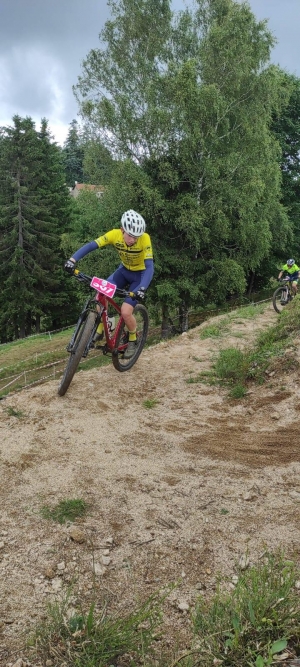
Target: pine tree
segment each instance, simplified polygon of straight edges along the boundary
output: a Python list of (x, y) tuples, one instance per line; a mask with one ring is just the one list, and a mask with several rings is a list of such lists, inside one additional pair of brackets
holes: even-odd
[(59, 159), (59, 148), (50, 141), (46, 121), (42, 121), (42, 132), (37, 132), (31, 118), (22, 119), (15, 115), (12, 127), (4, 128), (1, 144), (0, 166), (0, 275), (2, 287), (0, 297), (0, 318), (2, 339), (22, 338), (31, 333), (32, 328), (39, 330), (41, 317), (47, 316), (53, 319), (53, 313), (62, 301), (66, 304), (71, 300), (65, 290), (63, 291), (61, 235), (65, 228), (70, 214), (68, 192), (64, 184), (64, 174)]
[(73, 187), (76, 181), (82, 184), (83, 180), (83, 167), (84, 151), (78, 123), (74, 118), (71, 123), (67, 137), (62, 150), (66, 179), (66, 183), (69, 187)]

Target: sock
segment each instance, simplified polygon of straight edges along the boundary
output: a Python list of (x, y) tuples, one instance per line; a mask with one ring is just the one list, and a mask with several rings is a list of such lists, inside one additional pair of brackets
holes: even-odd
[(136, 335), (136, 330), (131, 332), (129, 330), (129, 341), (136, 341), (137, 336)]
[(102, 321), (101, 321), (97, 328), (96, 333), (101, 335), (104, 331), (104, 327)]

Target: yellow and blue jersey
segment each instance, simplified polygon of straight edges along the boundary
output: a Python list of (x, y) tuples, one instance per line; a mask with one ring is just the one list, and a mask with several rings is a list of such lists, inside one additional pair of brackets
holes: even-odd
[(120, 257), (122, 263), (128, 270), (135, 271), (143, 270), (146, 268), (144, 260), (153, 259), (153, 252), (150, 237), (146, 232), (139, 237), (137, 239), (133, 246), (127, 246), (124, 240), (122, 229), (114, 229), (94, 240), (99, 248), (109, 245), (113, 245), (116, 249)]
[(282, 268), (281, 270), (284, 272), (286, 272), (290, 275), (291, 275), (300, 271), (300, 268), (295, 264), (292, 265), (294, 266), (288, 266), (286, 263)]

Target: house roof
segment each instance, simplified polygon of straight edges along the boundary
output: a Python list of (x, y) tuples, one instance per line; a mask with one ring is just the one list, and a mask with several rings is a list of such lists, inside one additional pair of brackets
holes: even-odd
[(82, 191), (87, 191), (94, 192), (97, 197), (100, 198), (104, 194), (105, 188), (104, 186), (91, 184), (79, 183), (75, 181), (75, 183), (74, 187), (69, 188), (70, 195), (73, 197), (77, 198)]

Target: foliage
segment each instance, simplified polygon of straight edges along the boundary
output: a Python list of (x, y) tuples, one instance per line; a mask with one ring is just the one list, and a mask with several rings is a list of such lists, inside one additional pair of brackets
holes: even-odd
[(300, 638), (300, 608), (299, 597), (295, 589), (298, 573), (294, 562), (285, 559), (281, 553), (266, 554), (262, 560), (245, 572), (240, 572), (238, 581), (233, 591), (226, 593), (220, 586), (210, 602), (203, 598), (198, 600), (193, 620), (195, 635), (201, 645), (194, 658), (194, 663), (209, 667), (214, 663), (230, 667), (241, 665), (248, 665), (254, 667), (262, 667), (273, 664), (275, 654), (279, 654), (288, 646), (299, 646)]
[[(286, 254), (297, 257), (297, 263), (300, 255), (300, 186), (300, 79), (285, 72), (285, 86), (291, 89), (291, 93), (287, 107), (282, 109), (280, 114), (276, 114), (273, 119), (272, 130), (280, 144), (282, 151), (282, 156), (280, 161), (282, 173), (282, 201), (288, 212), (294, 234), (294, 240), (286, 250)], [(280, 254), (280, 259), (287, 259)]]
[(171, 10), (169, 0), (146, 0), (142, 4), (132, 0), (110, 0), (111, 17), (100, 34), (101, 48), (93, 49), (85, 59), (75, 92), (87, 127), (94, 131), (115, 161), (103, 204), (108, 224), (108, 204), (111, 204), (111, 220), (119, 219), (124, 208), (136, 208), (145, 216), (155, 249), (155, 277), (149, 293), (152, 303), (162, 309), (163, 318), (168, 319), (168, 308), (178, 308), (183, 315), (191, 305), (201, 305), (212, 300), (221, 303), (231, 294), (242, 294), (250, 277), (274, 251), (283, 251), (291, 239), (291, 228), (281, 198), (280, 146), (269, 129), (273, 118), (288, 102), (290, 89), (282, 72), (268, 63), (274, 40), (264, 21), (257, 21), (246, 3), (241, 4), (233, 0), (197, 0), (195, 7), (175, 14)]
[[(300, 303), (300, 298), (298, 295), (281, 314), (279, 320), (275, 325), (260, 333), (254, 347), (245, 351), (234, 348), (227, 348), (219, 351), (213, 366), (214, 374), (212, 381), (217, 381), (230, 387), (230, 396), (238, 398), (246, 394), (246, 386), (251, 381), (263, 383), (266, 377), (265, 372), (272, 368), (272, 364), (277, 364), (279, 359), (283, 371), (297, 368), (299, 363), (293, 353), (293, 348), (294, 339), (299, 333)], [(287, 356), (286, 352), (287, 347), (292, 350)], [(241, 392), (243, 386), (245, 391)]]
[(124, 616), (118, 616), (108, 615), (105, 608), (97, 608), (94, 601), (86, 612), (80, 608), (70, 616), (68, 598), (61, 604), (50, 604), (48, 618), (45, 624), (37, 630), (34, 640), (37, 649), (37, 653), (45, 663), (48, 657), (52, 659), (54, 650), (60, 662), (65, 662), (67, 654), (69, 658), (69, 664), (78, 667), (106, 667), (127, 660), (129, 655), (131, 664), (138, 664), (145, 654), (150, 655), (154, 634), (161, 622), (161, 610), (163, 597), (157, 594), (152, 596)]
[(2, 129), (0, 160), (0, 275), (1, 281), (0, 308), (1, 342), (29, 335), (33, 327), (38, 332), (43, 324), (43, 318), (47, 317), (54, 329), (72, 313), (71, 292), (63, 274), (63, 261), (60, 245), (60, 234), (68, 227), (70, 220), (70, 205), (68, 193), (64, 183), (64, 177), (59, 148), (51, 142), (46, 119), (42, 120), (40, 133), (36, 131), (34, 122), (29, 118), (22, 119), (17, 115), (13, 119), (14, 126)]
[(83, 170), (84, 148), (79, 126), (77, 121), (73, 120), (70, 124), (69, 131), (62, 150), (63, 165), (65, 170), (67, 186), (74, 187), (76, 181), (82, 184), (83, 180)]
[(113, 158), (108, 150), (97, 137), (93, 136), (94, 137), (87, 137), (84, 147), (84, 160), (83, 165), (85, 182), (104, 185), (109, 183), (114, 164)]

